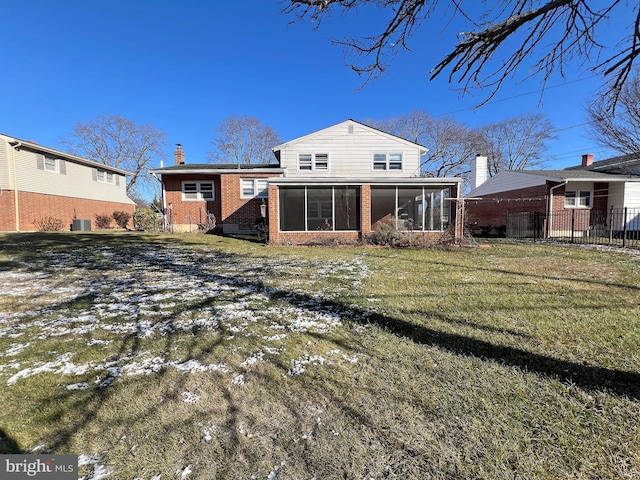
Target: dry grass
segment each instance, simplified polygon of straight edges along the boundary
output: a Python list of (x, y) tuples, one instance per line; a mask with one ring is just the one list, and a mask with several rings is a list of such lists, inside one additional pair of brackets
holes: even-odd
[(640, 355), (639, 258), (625, 254), (535, 245), (495, 245), (488, 249), (434, 250), (395, 250), (371, 248), (278, 248), (212, 236), (44, 235), (4, 235), (0, 244), (0, 384), (0, 449), (4, 452), (44, 450), (84, 455), (84, 478), (95, 478), (104, 467), (117, 479), (202, 478), (272, 479), (393, 478), (541, 478), (640, 478)]

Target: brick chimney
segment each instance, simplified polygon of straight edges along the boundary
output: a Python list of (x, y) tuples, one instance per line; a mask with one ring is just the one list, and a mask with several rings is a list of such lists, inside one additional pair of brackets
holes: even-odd
[(582, 157), (582, 166), (585, 167), (592, 165), (593, 161), (593, 156), (595, 156), (591, 153), (587, 154), (583, 154)]
[(180, 144), (176, 144), (177, 148), (174, 152), (175, 165), (183, 165), (185, 162), (185, 154), (183, 150), (182, 149), (182, 145)]

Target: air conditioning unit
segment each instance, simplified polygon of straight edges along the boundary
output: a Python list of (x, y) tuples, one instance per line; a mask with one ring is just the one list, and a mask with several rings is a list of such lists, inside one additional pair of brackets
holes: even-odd
[(74, 231), (91, 231), (91, 220), (87, 219), (74, 219), (73, 221), (71, 230)]

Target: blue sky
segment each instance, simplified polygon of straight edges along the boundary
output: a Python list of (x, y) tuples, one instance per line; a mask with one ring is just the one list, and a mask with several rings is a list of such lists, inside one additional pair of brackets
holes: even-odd
[[(526, 113), (545, 113), (559, 132), (550, 144), (548, 168), (558, 168), (579, 163), (581, 153), (595, 153), (596, 161), (616, 154), (598, 146), (584, 135), (584, 106), (603, 80), (578, 67), (580, 58), (567, 68), (565, 78), (557, 76), (549, 80), (544, 96), (540, 98), (541, 78), (507, 82), (492, 102), (478, 109), (472, 108), (484, 95), (461, 97), (444, 78), (429, 82), (429, 70), (456, 44), (455, 32), (466, 27), (462, 23), (450, 25), (446, 30), (439, 16), (424, 22), (409, 43), (411, 51), (398, 54), (384, 77), (362, 87), (363, 79), (346, 66), (342, 48), (330, 44), (330, 38), (377, 33), (386, 14), (369, 8), (347, 16), (336, 14), (324, 20), (317, 30), (311, 20), (295, 23), (293, 17), (280, 14), (283, 4), (276, 0), (184, 0), (176, 3), (163, 0), (32, 0), (27, 2), (0, 0), (4, 20), (0, 33), (2, 72), (0, 76), (0, 132), (60, 149), (60, 138), (70, 133), (75, 122), (86, 122), (100, 115), (120, 115), (140, 124), (150, 124), (167, 133), (166, 162), (172, 162), (175, 142), (183, 144), (188, 163), (205, 163), (216, 125), (231, 115), (251, 115), (276, 129), (286, 141), (345, 120), (386, 119), (421, 109), (435, 116), (448, 115), (472, 127)], [(611, 33), (628, 26), (619, 19), (610, 20)]]

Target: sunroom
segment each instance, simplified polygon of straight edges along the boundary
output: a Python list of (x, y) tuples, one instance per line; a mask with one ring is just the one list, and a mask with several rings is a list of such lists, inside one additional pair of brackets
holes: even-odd
[(355, 182), (351, 180), (325, 179), (275, 178), (270, 180), (270, 239), (274, 241), (289, 239), (294, 243), (299, 239), (326, 236), (349, 238), (360, 238), (383, 224), (389, 225), (398, 230), (422, 232), (441, 232), (450, 228), (455, 222), (455, 209), (459, 180), (454, 178), (429, 179), (379, 179)]

